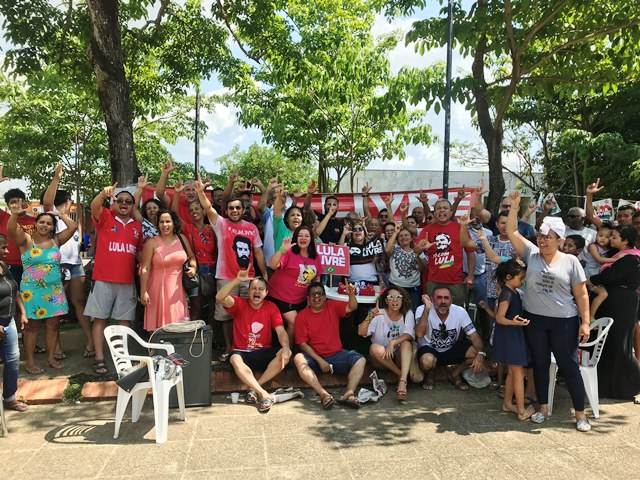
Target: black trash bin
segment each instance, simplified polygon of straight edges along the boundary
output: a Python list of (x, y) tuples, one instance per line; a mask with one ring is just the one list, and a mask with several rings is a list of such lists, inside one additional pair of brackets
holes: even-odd
[[(173, 345), (176, 352), (189, 361), (188, 365), (183, 367), (185, 402), (186, 407), (205, 406), (210, 406), (212, 402), (211, 397), (211, 371), (212, 349), (212, 326), (206, 325), (197, 331), (194, 339), (194, 332), (177, 333), (160, 330), (153, 334), (152, 343), (169, 343)], [(172, 389), (169, 400), (170, 408), (178, 408), (176, 389)]]

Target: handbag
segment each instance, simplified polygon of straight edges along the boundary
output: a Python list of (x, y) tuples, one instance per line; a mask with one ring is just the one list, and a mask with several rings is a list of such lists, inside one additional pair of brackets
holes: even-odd
[[(214, 277), (208, 274), (198, 272), (197, 275), (198, 275), (200, 284), (199, 289), (199, 296), (209, 297), (213, 296), (216, 292), (216, 281)], [(195, 244), (193, 236), (193, 232), (191, 235), (192, 245)]]
[[(183, 263), (182, 282), (183, 288), (188, 292), (196, 288), (199, 288), (200, 284), (198, 273), (192, 277), (187, 276), (187, 271), (191, 266), (188, 259)], [(179, 240), (185, 252), (188, 257), (188, 251), (180, 233), (178, 235)], [(196, 267), (197, 270), (197, 264)]]

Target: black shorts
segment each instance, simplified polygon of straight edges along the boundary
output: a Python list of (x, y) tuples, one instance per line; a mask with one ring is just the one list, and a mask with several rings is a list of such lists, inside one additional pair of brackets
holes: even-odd
[(427, 353), (434, 355), (439, 366), (448, 365), (457, 365), (464, 362), (466, 359), (466, 353), (471, 345), (471, 343), (466, 340), (461, 340), (448, 350), (443, 352), (439, 352), (430, 346), (428, 345), (423, 346), (418, 349), (416, 354), (418, 359), (423, 355)]
[(294, 311), (299, 312), (307, 306), (307, 302), (306, 300), (299, 304), (294, 304), (288, 303), (270, 296), (267, 296), (266, 299), (274, 303), (278, 308), (281, 314), (284, 314), (290, 311)]
[(275, 358), (280, 348), (271, 346), (273, 347), (259, 349), (249, 352), (248, 351), (234, 350), (230, 352), (229, 361), (233, 355), (240, 355), (245, 364), (252, 370), (264, 371), (272, 360)]

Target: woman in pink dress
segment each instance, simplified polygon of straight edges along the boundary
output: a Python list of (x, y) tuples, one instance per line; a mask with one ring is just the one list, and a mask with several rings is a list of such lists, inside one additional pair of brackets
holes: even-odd
[[(196, 259), (186, 238), (181, 234), (182, 222), (176, 213), (162, 208), (157, 214), (157, 227), (160, 235), (149, 239), (144, 245), (140, 280), (141, 290), (141, 303), (145, 305), (144, 328), (148, 331), (153, 331), (167, 324), (177, 322), (189, 317), (187, 298), (182, 283), (183, 264), (189, 259), (189, 267), (186, 272), (189, 277), (196, 275)], [(180, 240), (179, 236), (183, 239), (184, 247)]]

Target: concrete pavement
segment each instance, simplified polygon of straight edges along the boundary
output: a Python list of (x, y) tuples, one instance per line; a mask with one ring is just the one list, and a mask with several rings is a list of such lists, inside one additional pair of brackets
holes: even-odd
[(175, 411), (171, 412), (167, 444), (155, 445), (151, 399), (147, 399), (140, 421), (134, 425), (126, 416), (118, 440), (112, 439), (115, 405), (113, 401), (32, 406), (27, 413), (6, 412), (11, 436), (0, 439), (0, 479), (11, 479), (184, 479), (368, 479), (481, 479), (637, 479), (640, 471), (640, 406), (629, 402), (603, 401), (600, 420), (590, 419), (594, 429), (587, 434), (576, 432), (570, 413), (570, 401), (565, 387), (557, 387), (554, 414), (542, 425), (516, 421), (514, 415), (500, 412), (501, 401), (495, 391), (487, 389), (460, 392), (445, 383), (437, 383), (435, 391), (427, 392), (415, 387), (410, 388), (407, 404), (398, 404), (392, 390), (378, 404), (367, 404), (358, 411), (347, 410), (337, 405), (330, 411), (321, 411), (319, 398), (307, 389), (305, 399), (275, 405), (268, 414), (259, 414), (254, 406), (242, 404), (232, 405), (227, 394), (215, 394), (213, 407), (187, 409), (187, 422), (180, 422)]

